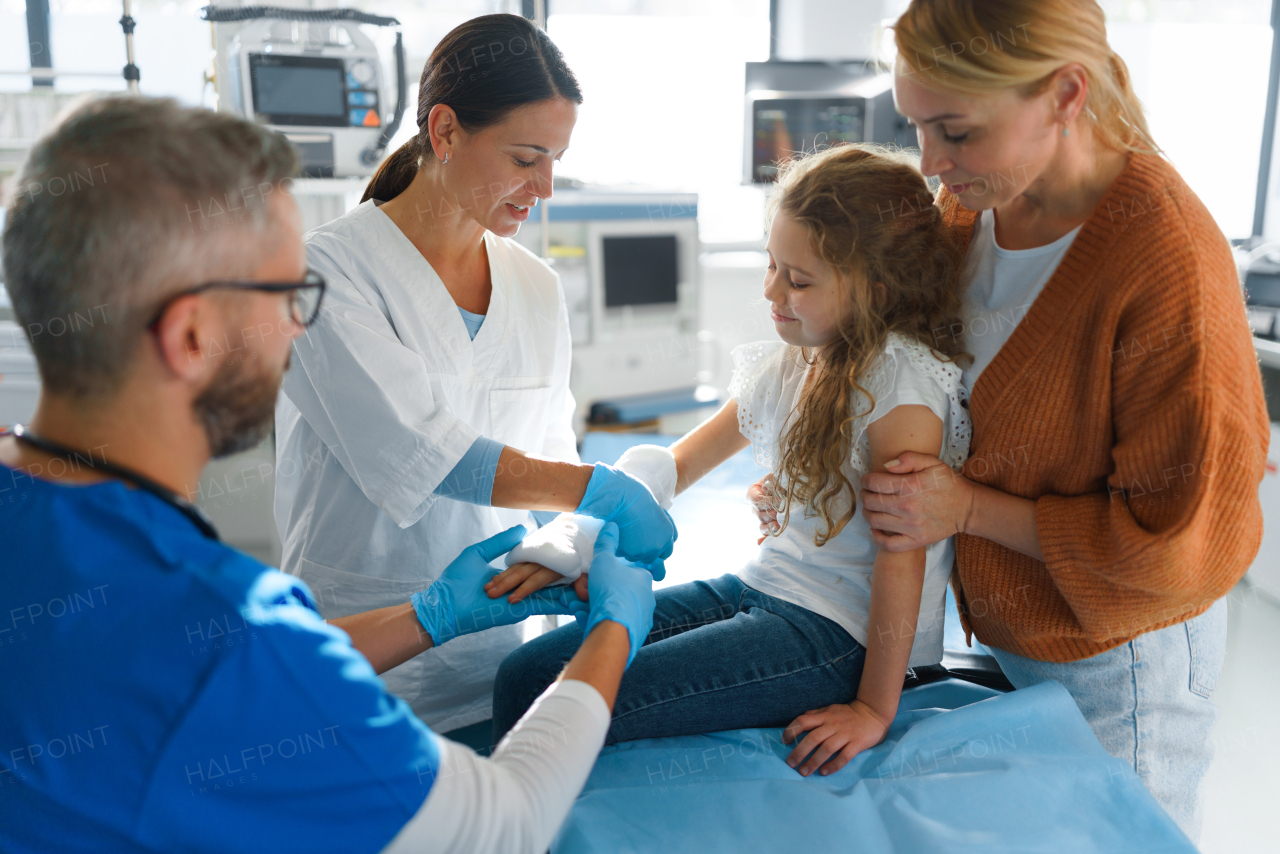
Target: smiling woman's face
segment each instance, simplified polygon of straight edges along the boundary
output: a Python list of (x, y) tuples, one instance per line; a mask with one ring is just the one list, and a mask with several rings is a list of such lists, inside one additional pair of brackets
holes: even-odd
[(921, 169), (926, 176), (938, 175), (966, 208), (980, 211), (1003, 205), (1024, 192), (1045, 168), (1057, 150), (1062, 126), (1055, 114), (1052, 85), (1041, 95), (1026, 99), (1008, 90), (989, 95), (973, 96), (941, 92), (924, 87), (913, 76), (894, 73), (894, 106), (916, 129), (921, 152)]
[(577, 116), (577, 104), (566, 99), (554, 98), (514, 108), (503, 121), (474, 133), (457, 130), (456, 143), (451, 146), (448, 164), (438, 164), (444, 185), (451, 199), (468, 211), (475, 221), (498, 236), (513, 237), (537, 200), (551, 198), (553, 164), (567, 149)]

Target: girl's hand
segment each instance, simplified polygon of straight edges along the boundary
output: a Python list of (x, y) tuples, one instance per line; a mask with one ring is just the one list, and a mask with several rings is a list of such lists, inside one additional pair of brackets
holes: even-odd
[(889, 551), (907, 551), (928, 546), (965, 530), (973, 508), (975, 484), (955, 472), (936, 456), (914, 452), (903, 452), (896, 461), (885, 464), (889, 472), (871, 472), (864, 475), (859, 499), (862, 513), (868, 522), (876, 545)]
[[(532, 593), (563, 577), (561, 574), (535, 563), (525, 562), (510, 566), (485, 584), (485, 591), (491, 599), (499, 598), (509, 591), (514, 590), (507, 601), (511, 604), (516, 604)], [(586, 599), (580, 590), (579, 598)]]
[(805, 777), (821, 766), (823, 776), (839, 771), (857, 754), (880, 743), (887, 733), (890, 722), (882, 720), (866, 703), (856, 700), (850, 704), (835, 704), (819, 710), (812, 710), (798, 717), (783, 732), (783, 743), (790, 743), (802, 732), (808, 733), (788, 757), (787, 763)]
[(776, 479), (771, 472), (759, 481), (748, 488), (747, 495), (748, 499), (752, 504), (760, 523), (761, 536), (756, 544), (761, 544), (767, 537), (778, 533), (776, 498)]

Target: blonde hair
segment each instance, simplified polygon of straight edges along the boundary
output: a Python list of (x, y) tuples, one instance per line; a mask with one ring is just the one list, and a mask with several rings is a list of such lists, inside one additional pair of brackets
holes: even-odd
[(795, 348), (812, 369), (798, 403), (795, 420), (782, 438), (777, 467), (781, 527), (786, 528), (793, 502), (822, 517), (822, 527), (814, 534), (817, 547), (838, 534), (854, 515), (857, 499), (843, 468), (853, 452), (853, 420), (871, 410), (853, 411), (862, 394), (873, 409), (876, 402), (857, 380), (882, 352), (890, 331), (920, 340), (950, 361), (963, 354), (959, 338), (951, 334), (962, 310), (959, 277), (964, 249), (955, 230), (945, 225), (915, 158), (905, 152), (871, 144), (849, 144), (832, 147), (783, 164), (767, 212), (769, 222), (781, 211), (806, 228), (814, 254), (838, 273), (845, 311), (838, 324), (839, 335), (818, 349)]
[(1155, 154), (1160, 151), (1150, 134), (1141, 102), (1135, 94), (1126, 64), (1108, 45), (1104, 12), (1095, 0), (915, 0), (892, 26), (900, 75), (914, 75), (927, 88), (970, 95), (981, 95), (1014, 88), (1024, 98), (1040, 94), (1049, 84), (1051, 75), (1065, 64), (1075, 62), (1083, 66), (1089, 83), (1082, 117), (1102, 144), (1115, 150)]

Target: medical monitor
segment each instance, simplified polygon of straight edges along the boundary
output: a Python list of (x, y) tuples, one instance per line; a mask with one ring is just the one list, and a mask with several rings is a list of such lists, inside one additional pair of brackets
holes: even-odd
[(753, 102), (752, 165), (752, 181), (763, 183), (775, 180), (779, 164), (802, 153), (845, 142), (865, 142), (866, 99), (845, 97), (794, 97), (789, 98), (762, 98)]
[(916, 145), (914, 134), (894, 108), (892, 97), (892, 75), (880, 72), (874, 63), (856, 62), (839, 63), (773, 60), (768, 62), (746, 63), (745, 181), (762, 185), (775, 181), (780, 163), (835, 145), (860, 142), (891, 143), (907, 149)]
[(250, 66), (254, 111), (272, 124), (307, 126), (344, 127), (349, 124), (344, 61), (340, 58), (250, 54)]
[(678, 302), (677, 238), (675, 234), (604, 236), (602, 240), (605, 309), (631, 306), (673, 304)]

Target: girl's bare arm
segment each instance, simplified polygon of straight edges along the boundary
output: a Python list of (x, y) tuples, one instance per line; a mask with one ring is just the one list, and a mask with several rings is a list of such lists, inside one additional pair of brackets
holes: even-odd
[[(849, 705), (840, 703), (800, 715), (784, 730), (783, 743), (790, 743), (805, 733), (787, 760), (805, 777), (820, 769), (823, 775), (838, 771), (860, 752), (882, 742), (897, 711), (918, 618), (925, 565), (925, 552), (922, 548), (907, 552), (878, 551), (873, 570), (866, 659), (855, 701)], [(927, 406), (903, 404), (868, 427), (872, 471), (882, 471), (886, 462), (909, 450), (926, 450), (936, 453), (942, 447), (943, 425)]]
[[(857, 698), (869, 706), (888, 724), (895, 716), (914, 638), (925, 571), (925, 548), (895, 553), (881, 548), (877, 554), (873, 570), (866, 660)], [(884, 471), (886, 463), (909, 451), (937, 453), (943, 442), (943, 423), (927, 406), (905, 405), (895, 408), (887, 415), (868, 426), (871, 471)]]
[(687, 434), (670, 447), (676, 461), (677, 471), (676, 495), (680, 494), (695, 482), (748, 445), (750, 441), (739, 431), (736, 401), (730, 399), (716, 414)]

